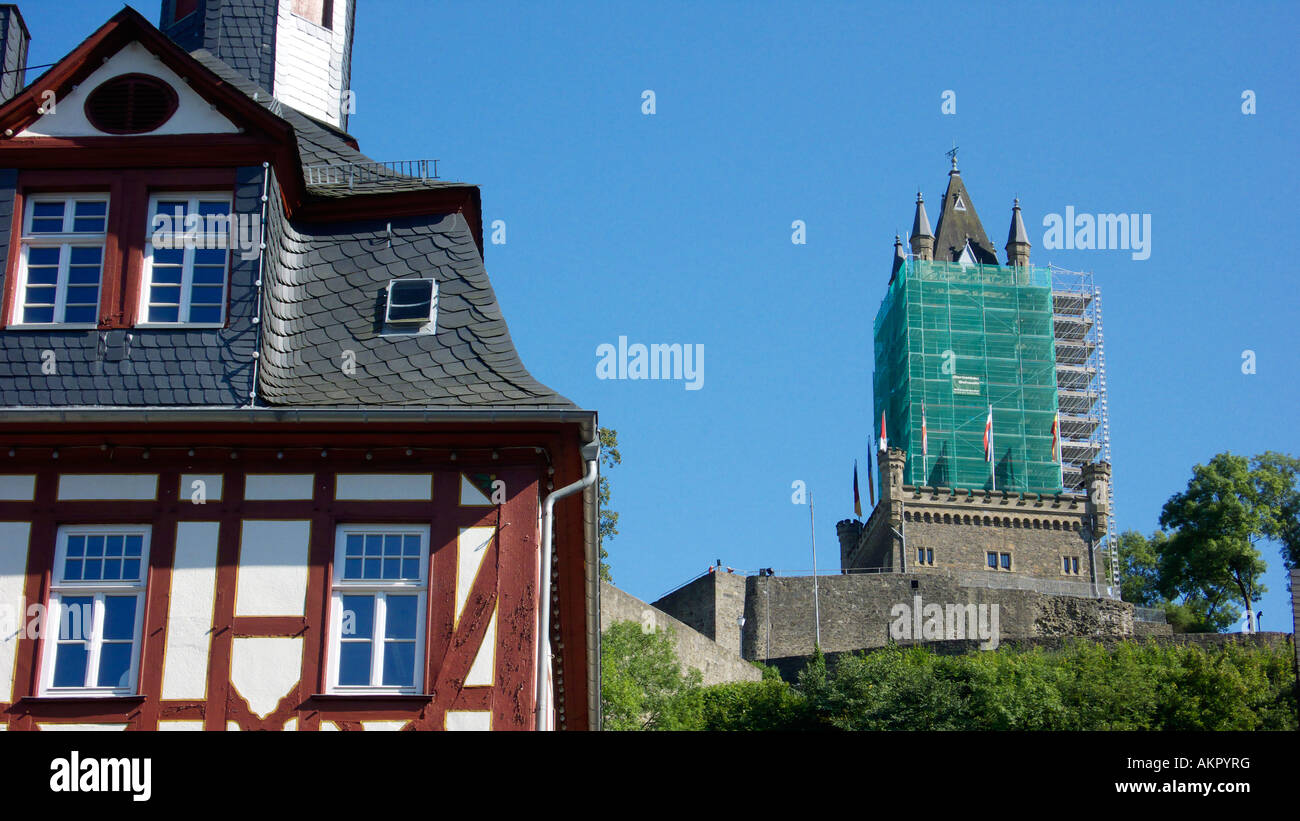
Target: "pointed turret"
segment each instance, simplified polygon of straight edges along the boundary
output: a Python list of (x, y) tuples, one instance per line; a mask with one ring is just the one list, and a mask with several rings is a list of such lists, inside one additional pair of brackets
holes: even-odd
[(988, 238), (977, 215), (972, 202), (958, 171), (956, 157), (953, 156), (948, 186), (942, 203), (934, 249), (935, 260), (958, 261), (969, 242), (977, 262), (984, 264), (998, 265), (995, 248)]
[(914, 220), (910, 240), (910, 245), (915, 258), (922, 260), (933, 260), (934, 239), (925, 209), (922, 194), (918, 191)]
[(895, 234), (894, 255), (891, 270), (890, 282), (892, 283), (904, 266), (906, 261), (906, 257), (900, 235)]
[(1027, 266), (1029, 262), (1031, 243), (1030, 245), (1021, 214), (1018, 198), (1013, 201), (1013, 213), (1006, 248), (1008, 266)]

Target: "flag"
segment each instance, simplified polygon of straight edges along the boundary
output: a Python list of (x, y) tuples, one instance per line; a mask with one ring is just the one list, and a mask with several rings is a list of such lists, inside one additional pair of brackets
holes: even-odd
[[(873, 510), (875, 506), (874, 489), (874, 474), (871, 464), (868, 468), (869, 496), (869, 502)], [(870, 432), (869, 434), (869, 454), (873, 448), (871, 447)]]
[(1059, 436), (1060, 432), (1059, 425), (1059, 413), (1054, 415), (1054, 419), (1052, 425), (1052, 455), (1053, 461), (1060, 462), (1060, 445)]
[(926, 423), (925, 404), (923, 400), (922, 407), (922, 448), (923, 456), (928, 455), (928, 432)]
[(992, 426), (993, 422), (991, 405), (989, 405), (989, 409), (984, 434), (984, 444), (985, 460), (989, 462), (993, 462), (993, 446), (992, 439), (993, 433)]
[(879, 448), (881, 452), (886, 452), (887, 450), (886, 421), (884, 412), (882, 410), (881, 427), (881, 435), (880, 446)]
[(860, 498), (857, 464), (855, 459), (854, 465), (853, 482), (854, 512), (856, 516), (861, 517), (862, 513)]

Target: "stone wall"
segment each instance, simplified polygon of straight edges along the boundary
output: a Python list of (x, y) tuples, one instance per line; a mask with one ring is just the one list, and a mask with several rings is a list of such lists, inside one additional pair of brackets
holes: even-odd
[[(736, 681), (756, 681), (761, 679), (761, 671), (738, 654), (725, 648), (691, 626), (611, 585), (602, 582), (600, 595), (601, 607), (600, 619), (602, 633), (614, 622), (630, 621), (659, 630), (671, 628), (674, 634), (677, 655), (683, 669), (692, 668), (700, 671), (705, 685)], [(722, 611), (729, 608), (724, 590)], [(744, 583), (744, 577), (732, 576), (734, 582)], [(714, 586), (710, 583), (708, 595), (712, 596)], [(719, 587), (730, 587), (732, 583), (724, 582)], [(733, 630), (739, 630), (733, 621)]]
[(744, 615), (746, 585), (744, 576), (718, 570), (701, 576), (654, 602), (652, 606), (688, 625), (728, 650), (739, 653), (741, 646), (741, 628), (738, 620)]
[[(894, 607), (901, 604), (914, 611), (919, 596), (921, 607), (937, 605), (947, 610), (948, 606), (998, 606), (998, 640), (1075, 635), (1118, 638), (1134, 635), (1133, 605), (1118, 600), (1048, 595), (1031, 590), (964, 585), (954, 573), (937, 570), (924, 573), (843, 574), (818, 577), (821, 645), (824, 652), (840, 652), (883, 646), (891, 642), (890, 627), (897, 618)], [(815, 633), (812, 577), (750, 577), (746, 578), (747, 594), (742, 654), (746, 659), (761, 660), (811, 654)]]

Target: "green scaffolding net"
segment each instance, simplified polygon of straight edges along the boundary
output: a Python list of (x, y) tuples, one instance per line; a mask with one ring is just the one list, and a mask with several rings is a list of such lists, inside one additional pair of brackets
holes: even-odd
[[(874, 427), (877, 432), (884, 413), (889, 446), (907, 451), (904, 484), (1010, 492), (1059, 492), (1062, 488), (1062, 468), (1053, 455), (1053, 421), (1058, 409), (1051, 278), (1049, 269), (909, 260), (892, 283), (875, 319)], [(985, 459), (984, 436), (990, 404), (993, 418), (993, 464)], [(922, 407), (929, 453), (922, 455)]]

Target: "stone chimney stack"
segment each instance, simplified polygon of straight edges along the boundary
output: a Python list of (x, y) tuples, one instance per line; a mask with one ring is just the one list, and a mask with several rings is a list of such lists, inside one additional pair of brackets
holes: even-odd
[(25, 76), (30, 35), (18, 7), (13, 4), (0, 4), (0, 71), (4, 71), (0, 78), (0, 103), (7, 101), (17, 95), (26, 85)]

